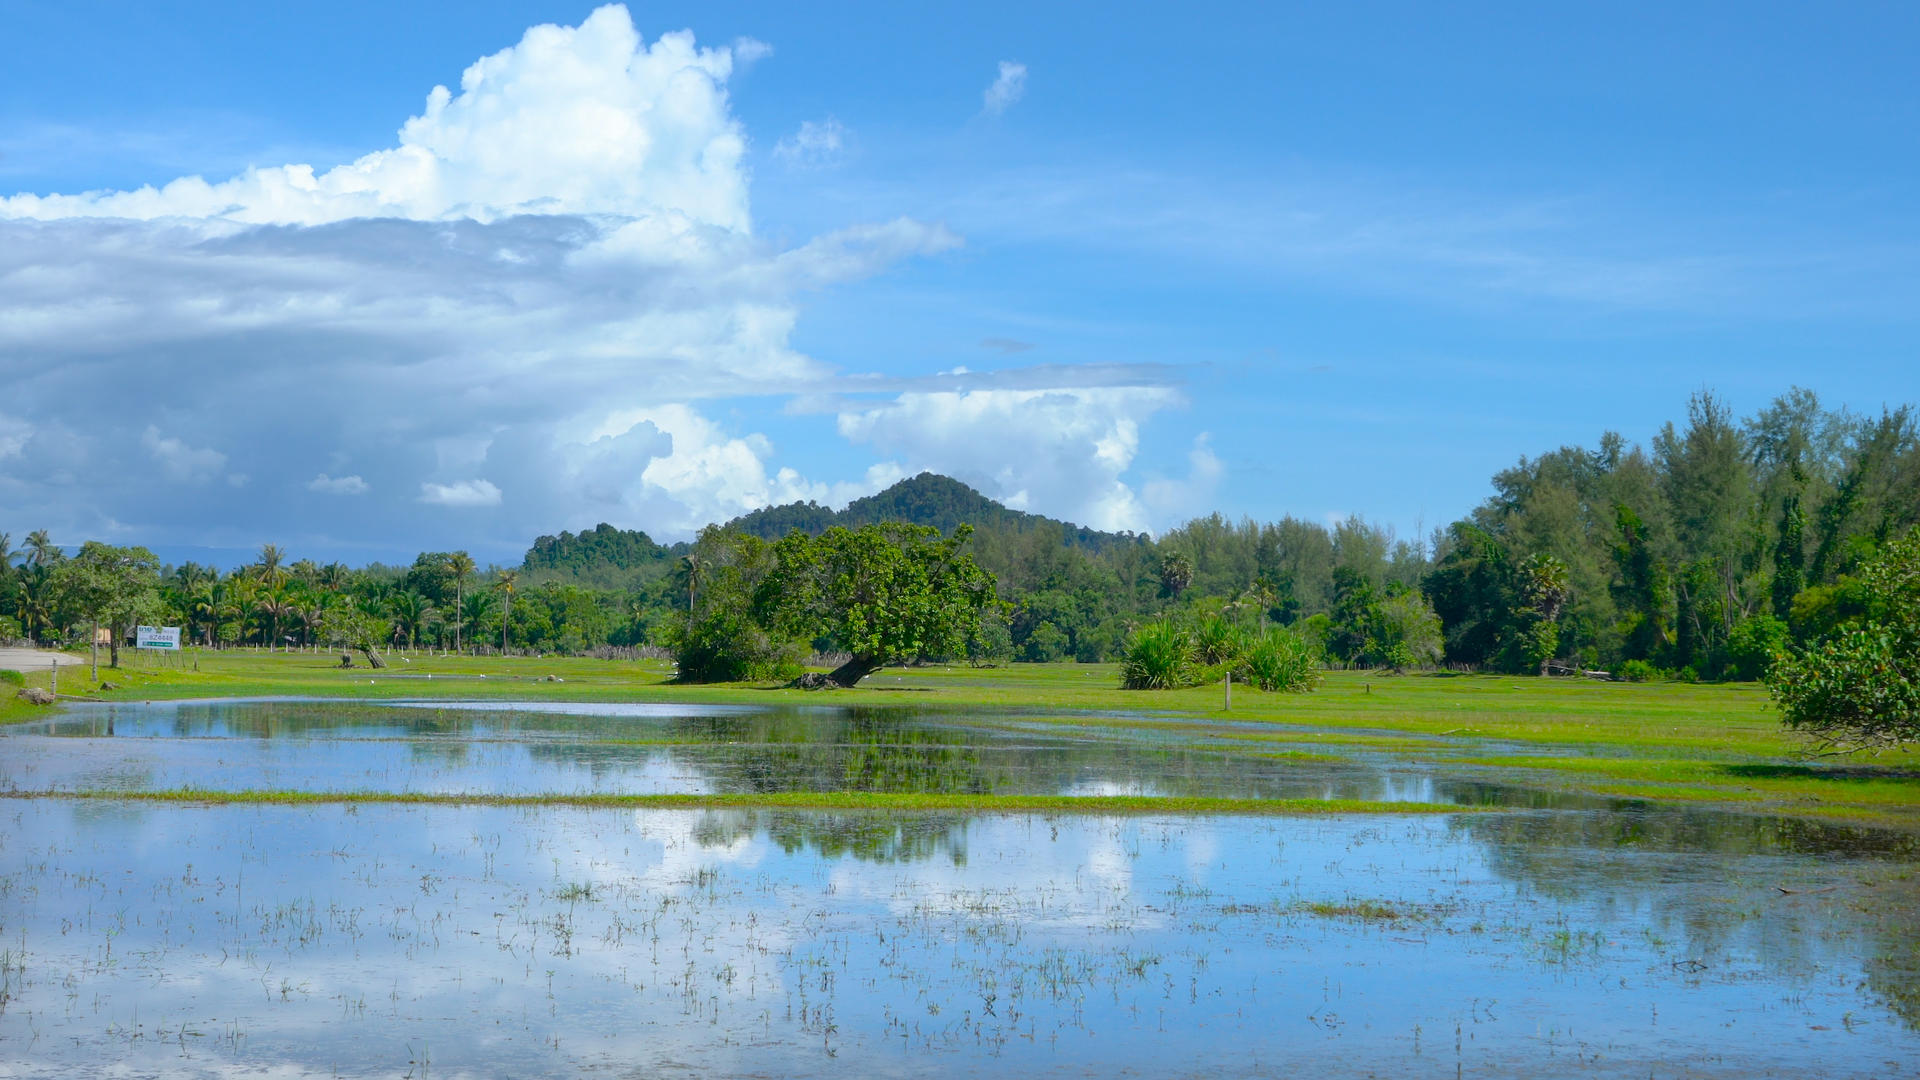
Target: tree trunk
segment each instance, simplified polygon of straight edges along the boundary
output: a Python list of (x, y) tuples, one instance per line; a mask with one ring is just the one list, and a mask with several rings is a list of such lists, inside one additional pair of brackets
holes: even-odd
[(384, 669), (387, 665), (378, 655), (372, 646), (362, 646), (361, 650), (368, 662), (370, 667), (377, 669)]
[(92, 679), (97, 685), (98, 681), (98, 622), (91, 623), (90, 642), (90, 652), (91, 674)]
[(877, 658), (856, 655), (826, 676), (836, 685), (845, 688), (852, 688), (862, 679), (883, 666), (881, 660)]

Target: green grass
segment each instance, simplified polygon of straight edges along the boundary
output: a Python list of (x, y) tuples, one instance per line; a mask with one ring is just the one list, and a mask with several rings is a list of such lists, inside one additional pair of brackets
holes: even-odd
[(1302, 902), (1293, 906), (1295, 910), (1318, 917), (1371, 922), (1399, 922), (1424, 918), (1427, 913), (1410, 907), (1369, 899), (1351, 899), (1337, 902), (1327, 901)]
[[(1781, 726), (1762, 687), (1754, 684), (1605, 683), (1575, 679), (1439, 674), (1396, 676), (1354, 672), (1329, 672), (1321, 689), (1311, 694), (1266, 693), (1236, 685), (1232, 711), (1223, 711), (1220, 686), (1160, 691), (1122, 691), (1116, 665), (1014, 665), (984, 670), (958, 665), (882, 670), (854, 689), (814, 693), (766, 685), (675, 685), (668, 663), (556, 658), (394, 657), (387, 671), (339, 670), (337, 654), (188, 651), (163, 666), (129, 653), (127, 668), (101, 673), (121, 688), (96, 694), (82, 667), (63, 671), (62, 692), (119, 701), (254, 696), (579, 702), (620, 701), (1018, 710), (1022, 723), (1078, 728), (1123, 727), (1178, 735), (1182, 744), (1311, 761), (1362, 753), (1414, 761), (1446, 761), (1479, 766), (1496, 782), (1920, 829), (1920, 754), (1910, 751), (1830, 764), (1809, 762), (1806, 744)], [(16, 722), (47, 714), (9, 695), (0, 701), (0, 722)], [(28, 675), (28, 685), (48, 686), (47, 672)]]
[(402, 793), (373, 791), (219, 790), (185, 788), (165, 790), (0, 792), (0, 799), (106, 801), (208, 805), (320, 805), (369, 804), (530, 807), (560, 806), (590, 808), (794, 809), (896, 811), (964, 811), (974, 813), (1031, 813), (1300, 815), (1365, 813), (1422, 814), (1481, 812), (1451, 804), (1344, 800), (1121, 796), (962, 795), (903, 793), (831, 792), (692, 794), (574, 794)]

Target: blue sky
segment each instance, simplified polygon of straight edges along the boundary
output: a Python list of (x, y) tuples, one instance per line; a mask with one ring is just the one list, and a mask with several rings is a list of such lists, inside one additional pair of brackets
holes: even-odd
[(9, 8), (10, 61), (0, 77), (0, 439), (0, 528), (186, 549), (282, 544), (315, 557), (393, 557), (455, 545), (507, 561), (536, 534), (608, 521), (672, 538), (766, 500), (852, 498), (923, 467), (948, 472), (1016, 505), (1105, 527), (1162, 529), (1196, 512), (1324, 518), (1356, 511), (1412, 534), (1463, 514), (1513, 460), (1615, 430), (1641, 441), (1709, 386), (1746, 414), (1795, 384), (1862, 411), (1919, 398), (1920, 200), (1915, 190), (1920, 16), (1909, 6), (1231, 5), (969, 5), (938, 13), (894, 5), (462, 5), (67, 5)]

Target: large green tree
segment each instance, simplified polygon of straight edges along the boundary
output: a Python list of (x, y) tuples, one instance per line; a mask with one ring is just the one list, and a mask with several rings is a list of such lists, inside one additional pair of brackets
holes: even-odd
[(54, 570), (57, 592), (90, 626), (92, 677), (98, 682), (98, 639), (102, 628), (109, 630), (110, 666), (118, 668), (120, 642), (140, 620), (157, 616), (162, 609), (158, 593), (160, 580), (158, 559), (145, 547), (118, 547), (90, 540), (75, 557), (60, 562)]
[(970, 638), (979, 633), (982, 615), (997, 606), (994, 577), (979, 567), (966, 548), (973, 529), (963, 524), (949, 538), (930, 527), (880, 523), (851, 530), (837, 526), (814, 538), (794, 531), (775, 546), (776, 567), (760, 590), (760, 605), (775, 632), (803, 638), (825, 638), (852, 656), (827, 677), (838, 686), (850, 687), (885, 664), (932, 657), (964, 655)]

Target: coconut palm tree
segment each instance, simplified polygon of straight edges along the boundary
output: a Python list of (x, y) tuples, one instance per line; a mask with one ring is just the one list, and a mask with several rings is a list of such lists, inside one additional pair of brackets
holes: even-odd
[(303, 642), (312, 646), (326, 607), (326, 601), (330, 594), (318, 586), (302, 586), (296, 590), (293, 617), (301, 629)]
[(277, 585), (286, 577), (286, 571), (283, 566), (285, 551), (275, 544), (263, 544), (256, 566), (258, 576), (261, 581), (270, 585)]
[(462, 623), (477, 630), (481, 628), (494, 611), (496, 600), (494, 595), (488, 592), (477, 591), (464, 597), (460, 613)]
[(335, 561), (322, 568), (318, 575), (318, 584), (324, 589), (330, 592), (336, 592), (344, 588), (347, 583), (350, 573), (349, 569), (342, 563)]
[(293, 598), (287, 583), (273, 583), (264, 585), (254, 596), (255, 609), (260, 617), (270, 651), (279, 644), (281, 627), (293, 611)]
[(28, 564), (34, 566), (45, 566), (57, 561), (61, 554), (60, 549), (52, 543), (46, 530), (42, 529), (28, 534), (26, 545)]
[(189, 625), (189, 637), (195, 627), (200, 630), (204, 644), (210, 648), (213, 644), (215, 631), (220, 620), (221, 595), (217, 581), (207, 578), (196, 582), (191, 590), (185, 596), (185, 610)]
[(504, 597), (501, 611), (502, 619), (502, 656), (506, 655), (508, 644), (508, 635), (513, 597), (519, 574), (513, 570), (500, 570), (497, 576), (495, 588), (502, 591)]
[(689, 625), (693, 619), (698, 583), (708, 568), (708, 563), (697, 554), (691, 552), (680, 559), (680, 575), (686, 582), (689, 596), (688, 609)]
[(21, 620), (25, 632), (30, 640), (37, 642), (41, 640), (46, 630), (50, 628), (54, 609), (54, 589), (50, 567), (39, 564), (31, 564), (22, 568), (21, 575), (23, 594), (20, 606)]
[(462, 550), (451, 553), (447, 558), (447, 565), (455, 580), (456, 590), (456, 601), (454, 611), (453, 627), (455, 636), (455, 652), (461, 651), (462, 617), (465, 609), (464, 598), (464, 580), (475, 572), (476, 564), (468, 552)]
[(223, 590), (220, 623), (235, 623), (238, 640), (244, 641), (248, 622), (254, 614), (253, 594), (260, 587), (254, 579), (235, 573), (226, 579)]
[(0, 575), (11, 569), (16, 558), (21, 556), (22, 552), (11, 547), (11, 537), (9, 533), (0, 532)]
[(395, 594), (390, 602), (397, 632), (404, 632), (409, 650), (416, 648), (419, 635), (427, 628), (437, 613), (425, 596), (413, 589)]

